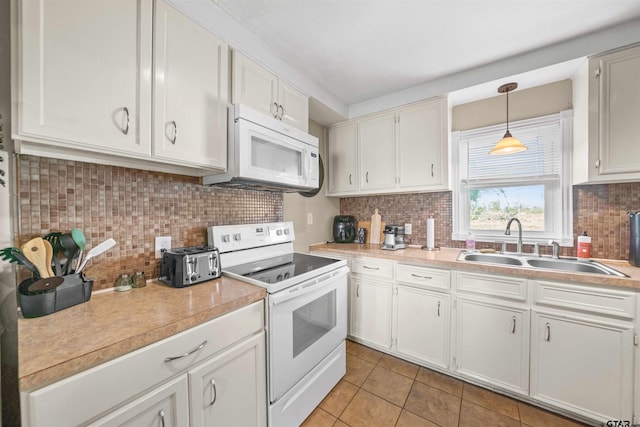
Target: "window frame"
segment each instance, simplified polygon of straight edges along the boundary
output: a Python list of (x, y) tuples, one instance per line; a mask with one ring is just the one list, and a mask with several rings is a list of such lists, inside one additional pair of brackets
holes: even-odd
[[(522, 230), (524, 243), (548, 243), (550, 239), (559, 242), (561, 246), (574, 246), (573, 227), (572, 162), (573, 110), (565, 110), (558, 113), (513, 122), (509, 124), (510, 131), (517, 136), (519, 129), (543, 126), (556, 123), (560, 124), (561, 150), (562, 156), (559, 180), (539, 180), (533, 181), (496, 179), (479, 181), (471, 185), (464, 184), (461, 180), (463, 170), (467, 165), (465, 141), (475, 136), (493, 132), (500, 134), (504, 131), (506, 124), (502, 124), (480, 128), (452, 132), (452, 205), (453, 211), (452, 220), (453, 224), (452, 241), (465, 241), (468, 235), (470, 207), (468, 193), (468, 189), (496, 186), (528, 185), (535, 183), (545, 185), (545, 225), (548, 229), (543, 232)], [(511, 236), (506, 236), (502, 230), (472, 230), (475, 240), (481, 242), (501, 242), (516, 243), (517, 233), (513, 227)]]

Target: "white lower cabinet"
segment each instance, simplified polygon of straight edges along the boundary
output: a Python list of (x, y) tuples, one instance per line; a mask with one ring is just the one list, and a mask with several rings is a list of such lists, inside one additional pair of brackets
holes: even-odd
[(188, 402), (189, 398), (187, 377), (184, 375), (167, 383), (146, 395), (117, 410), (89, 425), (91, 427), (145, 426), (179, 427), (189, 425), (189, 415)]
[(395, 351), (410, 358), (444, 368), (448, 368), (449, 348), (449, 325), (450, 299), (449, 295), (409, 286), (399, 285), (396, 288), (393, 313), (394, 312), (393, 342)]
[(353, 276), (351, 280), (349, 335), (380, 347), (389, 348), (391, 339), (392, 284), (387, 282), (374, 280)]
[(513, 305), (464, 297), (459, 297), (457, 303), (457, 337), (455, 359), (455, 370), (460, 374), (497, 385), (503, 388), (522, 394), (528, 394), (529, 354), (529, 309), (524, 306), (520, 307)]
[(259, 301), (195, 327), (44, 387), (21, 393), (22, 427), (48, 427), (54, 419), (56, 426), (173, 426), (266, 426), (266, 365), (264, 319), (264, 301)]

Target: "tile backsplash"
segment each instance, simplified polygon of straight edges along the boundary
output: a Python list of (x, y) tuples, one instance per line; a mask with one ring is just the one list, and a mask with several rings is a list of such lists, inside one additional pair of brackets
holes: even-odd
[[(586, 230), (592, 238), (592, 258), (628, 259), (629, 233), (629, 224), (628, 211), (640, 211), (640, 183), (626, 183), (573, 186), (573, 220), (574, 236)], [(464, 242), (451, 240), (452, 226), (452, 192), (438, 192), (436, 193), (418, 193), (347, 198), (341, 199), (340, 212), (345, 215), (354, 215), (357, 220), (369, 220), (375, 209), (378, 208), (383, 220), (388, 224), (402, 225), (411, 222), (413, 229), (412, 237), (415, 244), (425, 244), (426, 234), (426, 219), (429, 214), (433, 214), (435, 219), (435, 246), (463, 248)], [(561, 256), (575, 256), (575, 248), (561, 248)], [(485, 243), (478, 243), (479, 248), (491, 247), (499, 249), (495, 244)], [(533, 249), (525, 247), (526, 252)]]
[(113, 249), (90, 262), (85, 270), (88, 277), (96, 278), (94, 290), (112, 287), (119, 274), (143, 271), (147, 277), (158, 277), (160, 273), (160, 262), (154, 258), (155, 236), (171, 236), (173, 248), (207, 244), (207, 226), (243, 223), (281, 221), (283, 217), (282, 193), (272, 192), (216, 188), (201, 186), (199, 178), (126, 168), (28, 156), (19, 156), (18, 167), (19, 232), (16, 244), (22, 244), (31, 238), (53, 231), (66, 232), (73, 228), (81, 228), (87, 238), (87, 250), (110, 237), (118, 243)]

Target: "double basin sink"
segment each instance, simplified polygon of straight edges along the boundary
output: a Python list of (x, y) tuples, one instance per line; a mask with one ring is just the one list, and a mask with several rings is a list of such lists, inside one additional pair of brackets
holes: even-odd
[(628, 277), (627, 275), (593, 260), (584, 261), (573, 258), (559, 258), (539, 257), (516, 254), (500, 254), (469, 252), (462, 251), (456, 260), (461, 261), (484, 263), (527, 268), (558, 271), (576, 273), (587, 273), (621, 277)]

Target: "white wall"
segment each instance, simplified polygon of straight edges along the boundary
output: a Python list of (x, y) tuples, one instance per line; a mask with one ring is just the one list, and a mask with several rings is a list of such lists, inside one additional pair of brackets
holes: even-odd
[[(283, 215), (285, 221), (293, 221), (295, 234), (294, 251), (306, 253), (311, 244), (333, 240), (332, 233), (333, 217), (339, 214), (339, 198), (325, 196), (325, 186), (324, 184), (319, 193), (312, 197), (304, 197), (297, 193), (283, 193)], [(309, 121), (309, 133), (319, 138), (320, 148), (320, 155), (325, 163), (326, 157), (325, 129), (317, 123)], [(312, 215), (312, 224), (308, 224), (308, 214)]]

